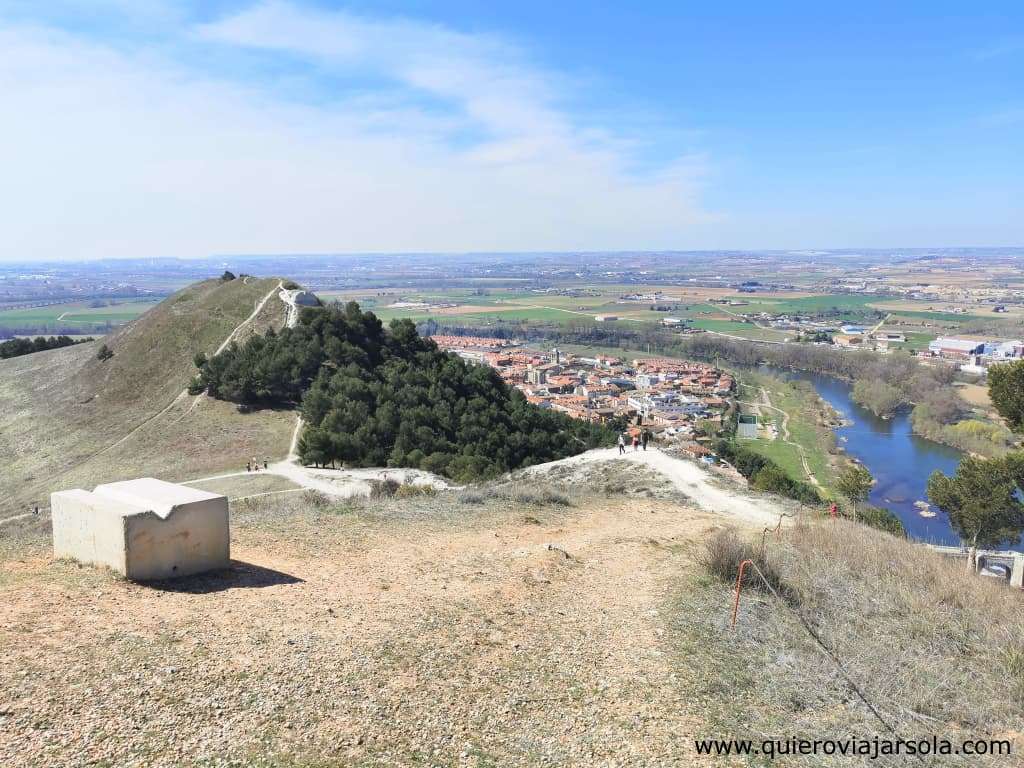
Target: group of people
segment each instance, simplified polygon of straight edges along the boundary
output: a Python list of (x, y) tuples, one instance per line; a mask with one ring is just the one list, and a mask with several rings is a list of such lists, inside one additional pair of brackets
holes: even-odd
[[(255, 457), (254, 457), (246, 463), (246, 472), (255, 472), (260, 470), (260, 461)], [(262, 469), (267, 470), (268, 468), (269, 460), (265, 458), (262, 463)]]
[[(634, 451), (642, 450), (646, 451), (648, 443), (652, 438), (651, 433), (645, 429), (637, 433), (633, 433), (631, 439), (632, 446)], [(620, 433), (618, 440), (619, 455), (626, 453), (627, 438), (624, 433)]]

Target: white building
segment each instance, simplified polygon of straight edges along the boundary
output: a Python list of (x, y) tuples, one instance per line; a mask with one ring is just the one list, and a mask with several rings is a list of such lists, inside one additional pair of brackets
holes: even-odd
[(663, 415), (676, 417), (697, 415), (703, 413), (707, 410), (705, 404), (698, 399), (690, 396), (673, 393), (637, 393), (627, 398), (627, 405), (635, 410), (646, 419), (656, 412)]

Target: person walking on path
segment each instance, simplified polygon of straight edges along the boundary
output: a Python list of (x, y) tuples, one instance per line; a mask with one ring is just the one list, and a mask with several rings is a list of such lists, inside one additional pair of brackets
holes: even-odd
[(251, 472), (251, 462), (249, 461), (247, 461), (246, 468), (246, 473)]
[(643, 451), (646, 451), (647, 445), (650, 437), (650, 433), (646, 430), (643, 430), (641, 437), (641, 442)]
[(634, 434), (632, 440), (632, 446), (635, 453), (639, 450), (639, 436)]
[(268, 470), (268, 464), (269, 460), (266, 456), (263, 462), (263, 466), (264, 470)]
[(625, 441), (624, 437), (621, 432), (618, 437), (618, 445), (619, 455), (624, 454), (626, 450), (625, 445)]

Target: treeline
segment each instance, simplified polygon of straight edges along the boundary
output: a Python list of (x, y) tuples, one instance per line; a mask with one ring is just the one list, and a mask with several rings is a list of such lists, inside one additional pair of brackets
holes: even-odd
[(7, 359), (37, 352), (60, 348), (93, 341), (92, 337), (77, 340), (65, 335), (47, 337), (39, 336), (33, 339), (25, 338), (15, 338), (0, 342), (0, 359)]
[(560, 458), (614, 442), (617, 432), (612, 427), (587, 423), (529, 403), (519, 391), (507, 386), (492, 368), (467, 363), (420, 336), (410, 320), (394, 320), (386, 331), (378, 318), (355, 304), (303, 310), (297, 326), (253, 337), (211, 358), (196, 357), (199, 373), (189, 388), (194, 394), (206, 390), (211, 396), (249, 405), (281, 406), (299, 403), (306, 426), (298, 444), (299, 457), (307, 464), (326, 465), (413, 467), (439, 473), (460, 482), (493, 476), (517, 468)]

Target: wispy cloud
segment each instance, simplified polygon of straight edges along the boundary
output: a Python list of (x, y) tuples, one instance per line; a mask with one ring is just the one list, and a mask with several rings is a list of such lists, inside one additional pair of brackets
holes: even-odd
[[(617, 135), (613, 126), (591, 124), (560, 105), (567, 80), (532, 64), (528, 55), (509, 41), (409, 19), (381, 19), (311, 9), (284, 2), (267, 2), (200, 26), (165, 24), (160, 45), (131, 46), (43, 22), (10, 24), (0, 34), (0, 81), (6, 116), (0, 123), (0, 207), (6, 212), (0, 258), (193, 255), (221, 252), (422, 251), (679, 247), (691, 244), (692, 233), (713, 218), (700, 204), (701, 180), (709, 163), (702, 155), (684, 152), (651, 171), (637, 173), (630, 148), (643, 137)], [(275, 67), (275, 79), (251, 77)]]

